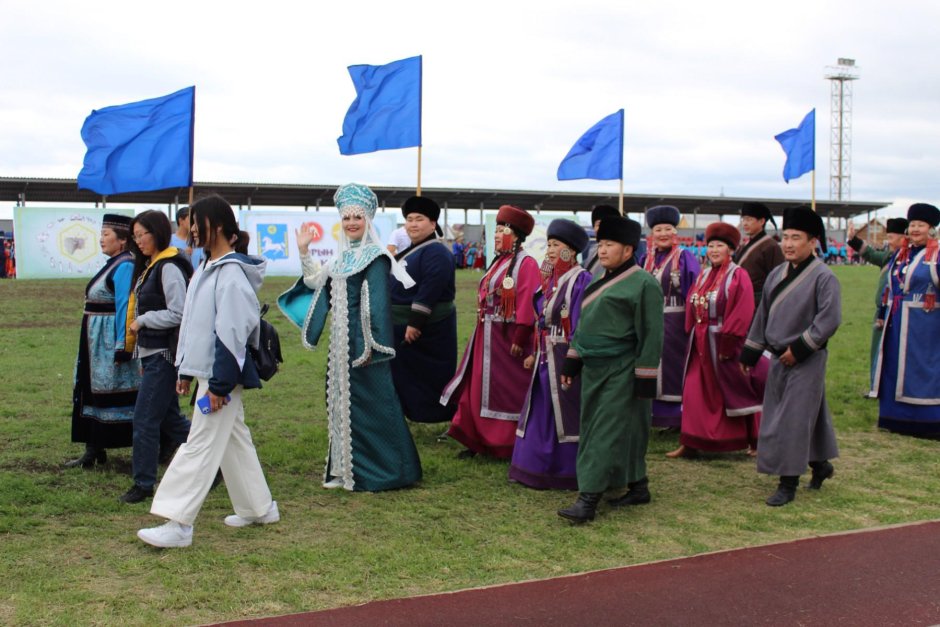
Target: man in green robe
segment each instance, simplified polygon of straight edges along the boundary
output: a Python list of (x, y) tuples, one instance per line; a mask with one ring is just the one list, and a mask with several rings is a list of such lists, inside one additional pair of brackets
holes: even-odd
[(577, 465), (579, 497), (573, 506), (558, 511), (559, 515), (575, 523), (593, 521), (600, 497), (607, 490), (629, 489), (625, 495), (610, 502), (615, 506), (647, 503), (650, 499), (645, 459), (651, 422), (651, 399), (656, 396), (658, 367), (661, 357), (663, 337), (662, 291), (659, 282), (635, 263), (634, 252), (639, 244), (641, 227), (636, 221), (617, 216), (602, 219), (597, 232), (599, 260), (607, 272), (588, 286), (583, 297), (580, 320), (563, 367), (562, 386), (571, 385), (573, 377), (581, 375), (581, 426)]

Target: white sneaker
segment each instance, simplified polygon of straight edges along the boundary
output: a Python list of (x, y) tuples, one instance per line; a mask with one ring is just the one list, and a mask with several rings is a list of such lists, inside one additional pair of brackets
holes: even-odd
[(326, 489), (333, 489), (340, 488), (344, 487), (344, 480), (340, 477), (333, 477), (331, 480), (322, 484), (322, 487)]
[(161, 526), (139, 530), (137, 536), (146, 543), (156, 547), (165, 548), (171, 548), (188, 547), (192, 542), (193, 526), (183, 525), (175, 520), (170, 520)]
[(247, 518), (235, 514), (225, 517), (224, 524), (231, 527), (243, 527), (255, 524), (270, 524), (278, 522), (280, 520), (278, 507), (276, 501), (273, 501), (267, 513), (260, 517), (254, 518)]

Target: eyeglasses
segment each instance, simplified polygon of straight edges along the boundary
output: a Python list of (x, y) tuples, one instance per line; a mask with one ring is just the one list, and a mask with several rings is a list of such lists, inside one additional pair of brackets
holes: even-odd
[(142, 240), (146, 235), (150, 235), (150, 231), (144, 231), (146, 232), (138, 233), (134, 233), (132, 237), (135, 242), (138, 242)]

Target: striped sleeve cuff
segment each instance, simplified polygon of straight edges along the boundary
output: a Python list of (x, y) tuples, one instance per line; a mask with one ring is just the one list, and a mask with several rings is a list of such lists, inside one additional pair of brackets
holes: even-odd
[(808, 331), (804, 331), (799, 338), (788, 347), (794, 356), (797, 362), (801, 362), (820, 349), (820, 345), (816, 344), (810, 336)]
[(431, 314), (432, 309), (421, 303), (415, 302), (411, 304), (411, 309), (408, 320), (408, 325), (420, 330), (423, 328)]
[(635, 367), (634, 396), (641, 399), (652, 399), (656, 397), (657, 393), (657, 384), (658, 368), (653, 368)]
[(751, 367), (755, 366), (758, 362), (763, 352), (764, 348), (763, 346), (749, 339), (746, 340), (740, 356), (739, 361), (746, 366)]

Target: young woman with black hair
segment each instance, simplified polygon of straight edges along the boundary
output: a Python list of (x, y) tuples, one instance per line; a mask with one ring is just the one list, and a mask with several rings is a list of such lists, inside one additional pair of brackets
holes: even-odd
[(197, 406), (188, 440), (181, 445), (165, 474), (153, 499), (151, 513), (169, 519), (164, 525), (138, 531), (138, 537), (146, 543), (159, 547), (186, 547), (192, 543), (192, 526), (220, 468), (236, 513), (225, 518), (224, 523), (232, 527), (274, 523), (280, 519), (277, 504), (272, 498), (245, 420), (242, 399), (243, 390), (262, 387), (248, 346), (258, 347), (260, 310), (257, 294), (262, 285), (266, 264), (263, 258), (246, 256), (249, 235), (239, 229), (232, 207), (221, 197), (211, 196), (193, 203), (191, 210), (194, 241), (204, 250), (206, 262), (197, 269), (186, 295), (176, 364), (180, 370), (176, 390), (180, 395), (190, 395), (192, 379), (197, 381)]
[(192, 272), (191, 262), (175, 247), (170, 245), (172, 230), (169, 220), (163, 212), (147, 210), (132, 220), (130, 249), (134, 257), (133, 289), (128, 306), (128, 333), (124, 348), (140, 359), (142, 375), (134, 412), (132, 469), (134, 484), (120, 499), (123, 503), (138, 503), (153, 495), (161, 444), (171, 450), (186, 440), (190, 424), (181, 413), (175, 391), (176, 372), (174, 361), (187, 284)]

